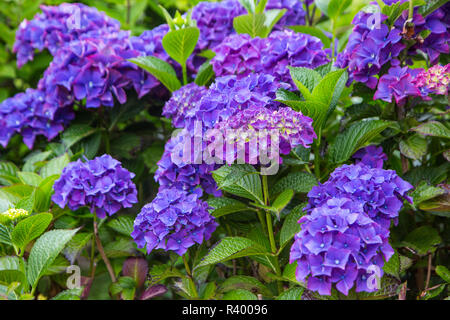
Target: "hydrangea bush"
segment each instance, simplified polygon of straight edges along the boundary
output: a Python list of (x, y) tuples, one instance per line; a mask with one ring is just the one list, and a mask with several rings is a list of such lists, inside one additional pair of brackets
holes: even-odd
[[(217, 2), (189, 1), (164, 7), (113, 4), (92, 6), (93, 1), (41, 7), (21, 17), (20, 25), (10, 25), (13, 38), (4, 46), (9, 67), (0, 68), (0, 100), (0, 299), (119, 299), (124, 300), (179, 299), (213, 300), (448, 299), (449, 282), (450, 154), (449, 97), (450, 72), (449, 55), (450, 2), (439, 0), (421, 1), (311, 0), (225, 0)], [(74, 285), (67, 268), (74, 265), (80, 267), (79, 285)], [(14, 81), (4, 76), (13, 71)]]

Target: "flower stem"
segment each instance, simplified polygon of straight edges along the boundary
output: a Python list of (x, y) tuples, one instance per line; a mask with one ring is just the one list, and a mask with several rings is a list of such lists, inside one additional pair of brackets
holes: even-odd
[(186, 256), (188, 254), (184, 254), (182, 257), (186, 271), (190, 284), (191, 288), (193, 291), (193, 298), (198, 298), (198, 293), (194, 282), (193, 279), (190, 267), (189, 266), (188, 260)]
[(320, 154), (319, 156), (320, 151), (319, 147), (319, 143), (316, 141), (313, 146), (314, 150), (314, 172), (315, 174), (317, 179), (320, 180)]
[(114, 271), (110, 262), (104, 251), (104, 249), (101, 243), (101, 241), (99, 237), (97, 220), (95, 215), (94, 217), (93, 225), (94, 229), (94, 235), (98, 250), (106, 266), (111, 279), (114, 284), (116, 281), (116, 279)]
[(412, 22), (413, 17), (414, 13), (414, 6), (413, 2), (414, 2), (413, 0), (409, 0), (409, 8), (408, 21), (411, 22)]
[(186, 85), (187, 85), (187, 71), (186, 64), (185, 62), (182, 66), (183, 80), (183, 84)]

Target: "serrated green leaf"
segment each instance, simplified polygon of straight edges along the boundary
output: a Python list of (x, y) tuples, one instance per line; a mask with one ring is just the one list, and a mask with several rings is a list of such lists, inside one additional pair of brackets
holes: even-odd
[(249, 13), (249, 14), (238, 16), (234, 18), (233, 22), (233, 26), (235, 30), (238, 34), (249, 34), (252, 38), (259, 37), (264, 38), (268, 33), (268, 28), (265, 24), (266, 18), (263, 13), (255, 14)]
[(181, 83), (177, 77), (176, 73), (172, 66), (168, 63), (162, 60), (152, 56), (148, 56), (144, 57), (139, 57), (128, 60), (137, 65), (143, 69), (147, 71), (160, 81), (166, 88), (172, 92), (177, 90), (181, 88)]
[(450, 0), (427, 0), (426, 3), (426, 4), (419, 8), (419, 13), (424, 17), (428, 16), (430, 14), (436, 10), (440, 7), (441, 7), (449, 1)]
[(297, 222), (302, 216), (306, 214), (303, 210), (306, 204), (301, 204), (293, 209), (286, 217), (280, 232), (280, 247), (282, 248), (301, 230), (301, 225)]
[(16, 165), (10, 162), (0, 162), (0, 185), (8, 186), (13, 184), (16, 183), (20, 182), (19, 178), (17, 177), (17, 173), (19, 170)]
[(427, 143), (426, 139), (417, 134), (416, 134), (412, 136), (411, 136), (405, 140), (400, 141), (399, 146), (400, 152), (407, 157), (414, 160), (418, 160), (420, 159), (426, 154), (427, 150)]
[(433, 252), (437, 249), (435, 246), (441, 243), (441, 239), (437, 230), (429, 226), (423, 226), (418, 228), (417, 228), (407, 235), (403, 241), (402, 240), (402, 245), (410, 247), (415, 250), (418, 254), (423, 255), (427, 254), (429, 252)]
[(24, 267), (25, 263), (21, 258), (13, 256), (5, 256), (0, 258), (0, 284), (8, 285), (14, 282), (19, 282), (23, 285), (26, 285), (26, 280)]
[(92, 237), (92, 233), (79, 233), (75, 235), (72, 238), (67, 244), (63, 251), (64, 256), (69, 260), (69, 262), (73, 264), (76, 258), (83, 248), (88, 244)]
[(31, 250), (27, 267), (27, 279), (32, 288), (36, 288), (39, 280), (48, 268), (53, 262), (69, 240), (74, 236), (78, 229), (72, 230), (55, 230), (49, 231), (42, 235), (36, 242)]
[(221, 285), (219, 289), (223, 292), (228, 292), (232, 290), (238, 289), (242, 289), (246, 290), (251, 291), (255, 290), (265, 296), (268, 297), (273, 296), (270, 290), (258, 280), (254, 277), (242, 275), (236, 275), (238, 276), (233, 276), (225, 280)]
[(438, 275), (445, 281), (448, 283), (450, 283), (450, 271), (447, 267), (440, 265), (438, 267), (437, 265), (435, 270)]
[(315, 177), (309, 173), (303, 172), (295, 172), (289, 174), (281, 179), (277, 182), (275, 184), (271, 189), (271, 194), (277, 194), (287, 189), (291, 189), (298, 193), (306, 193), (310, 191), (312, 187), (317, 185), (317, 181)]
[(130, 236), (130, 235), (133, 231), (133, 229), (134, 219), (128, 216), (120, 216), (116, 218), (111, 220), (107, 223), (108, 227), (109, 227), (118, 232), (126, 236)]
[(135, 249), (131, 240), (120, 238), (119, 240), (112, 242), (107, 243), (104, 247), (104, 249), (106, 256), (110, 258), (127, 257), (132, 255)]
[(211, 61), (207, 61), (201, 65), (195, 78), (195, 83), (199, 86), (204, 86), (208, 85), (215, 74), (212, 66), (210, 62)]
[(23, 251), (28, 243), (40, 236), (47, 228), (51, 222), (53, 217), (51, 213), (41, 213), (26, 218), (22, 220), (16, 225), (11, 234), (11, 239), (14, 245)]
[(3, 243), (8, 245), (12, 245), (11, 238), (11, 234), (12, 230), (11, 228), (0, 223), (0, 243)]
[(450, 139), (450, 129), (440, 122), (436, 121), (430, 121), (416, 127), (411, 129), (411, 130), (426, 136), (432, 136)]
[(40, 172), (41, 177), (45, 179), (46, 178), (55, 175), (61, 175), (62, 172), (65, 167), (70, 163), (70, 159), (67, 153), (63, 154), (63, 155), (56, 158), (52, 159), (46, 163)]
[(301, 67), (288, 67), (290, 72), (291, 77), (294, 82), (301, 93), (306, 100), (313, 98), (311, 93), (314, 89), (320, 82), (322, 78), (318, 72), (312, 69)]
[(279, 217), (279, 213), (287, 206), (292, 199), (294, 195), (294, 191), (291, 189), (286, 189), (286, 190), (279, 194), (279, 195), (274, 201), (272, 205), (272, 207), (276, 209), (278, 217)]
[(217, 218), (228, 214), (245, 211), (249, 210), (246, 204), (234, 199), (223, 197), (215, 197), (208, 200), (208, 204), (213, 208), (210, 212), (213, 216)]
[(67, 150), (68, 149), (70, 148), (78, 142), (87, 137), (97, 132), (97, 129), (93, 128), (86, 124), (75, 124), (64, 130), (64, 131), (61, 137), (62, 142)]
[(70, 289), (62, 291), (59, 293), (54, 297), (50, 300), (78, 300), (82, 299), (80, 297), (82, 293), (84, 288), (76, 288), (74, 289)]
[(276, 299), (277, 300), (301, 300), (301, 297), (304, 291), (304, 288), (298, 287), (293, 287), (281, 293)]
[[(224, 191), (242, 197), (252, 200), (258, 201), (259, 203), (263, 204), (263, 199), (261, 181), (258, 174), (247, 174), (238, 181), (231, 185), (223, 188)], [(220, 168), (212, 172), (213, 177), (217, 184), (221, 185), (222, 181), (227, 177), (232, 170), (231, 166), (225, 165)], [(248, 165), (241, 165), (246, 167), (248, 172), (252, 172), (256, 173), (256, 170), (252, 166)]]
[(445, 190), (441, 188), (432, 186), (427, 184), (426, 182), (421, 182), (414, 190), (410, 195), (413, 198), (414, 204), (416, 207), (421, 203), (427, 200), (434, 198), (443, 194), (445, 194)]
[(355, 152), (368, 143), (385, 129), (394, 123), (390, 121), (376, 120), (368, 120), (354, 123), (345, 131), (337, 136), (335, 140), (331, 145), (329, 151), (330, 160), (337, 165), (348, 160)]
[(207, 265), (214, 264), (224, 261), (239, 252), (254, 245), (253, 241), (249, 239), (241, 237), (227, 237), (222, 239), (219, 243), (215, 245), (196, 267), (196, 268)]
[(200, 32), (197, 27), (188, 27), (180, 29), (170, 31), (162, 38), (162, 44), (165, 50), (169, 55), (173, 59), (181, 65), (185, 65), (187, 60), (194, 50), (199, 38)]
[(331, 19), (335, 19), (344, 12), (344, 10), (348, 8), (351, 4), (353, 0), (330, 0), (327, 9), (327, 14)]
[(257, 300), (257, 298), (252, 292), (242, 289), (237, 289), (228, 292), (223, 296), (222, 300)]
[(41, 183), (43, 179), (38, 175), (36, 173), (30, 172), (18, 172), (17, 174), (20, 180), (23, 184), (30, 185), (36, 187), (38, 187), (40, 183)]

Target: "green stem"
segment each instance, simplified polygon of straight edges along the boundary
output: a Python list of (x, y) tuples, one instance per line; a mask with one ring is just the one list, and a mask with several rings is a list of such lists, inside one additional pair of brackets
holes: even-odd
[(188, 254), (184, 254), (182, 257), (186, 271), (191, 287), (193, 291), (194, 297), (192, 298), (198, 298), (198, 293), (194, 282), (193, 279), (190, 267), (186, 256)]
[(336, 34), (335, 26), (336, 24), (335, 19), (332, 19), (331, 21), (332, 37), (332, 41), (331, 45), (332, 49), (332, 58), (331, 56), (332, 61), (334, 61), (336, 50), (335, 46)]
[(116, 280), (115, 274), (109, 259), (108, 258), (105, 253), (99, 237), (97, 219), (95, 214), (94, 216), (93, 224), (94, 230), (94, 236), (97, 246), (99, 252), (105, 264), (112, 281), (114, 284)]
[(411, 23), (412, 22), (414, 11), (414, 7), (413, 0), (410, 0), (409, 3), (409, 10), (408, 19)]
[[(277, 249), (274, 234), (272, 222), (272, 217), (270, 212), (266, 211), (266, 217), (267, 229), (272, 253), (276, 254), (277, 253)], [(263, 188), (264, 200), (265, 205), (268, 206), (269, 204), (269, 197), (267, 177), (268, 176), (264, 175), (262, 177)], [(274, 260), (274, 265), (277, 276), (281, 276), (281, 270), (279, 264), (278, 258), (276, 255), (273, 260)], [(283, 291), (282, 283), (281, 281), (277, 281), (278, 290), (279, 294)]]
[(187, 85), (188, 81), (187, 83), (187, 74), (186, 63), (182, 65), (183, 79), (183, 84), (186, 85)]
[(314, 171), (317, 179), (320, 180), (320, 151), (319, 144), (316, 140), (313, 146), (314, 150)]

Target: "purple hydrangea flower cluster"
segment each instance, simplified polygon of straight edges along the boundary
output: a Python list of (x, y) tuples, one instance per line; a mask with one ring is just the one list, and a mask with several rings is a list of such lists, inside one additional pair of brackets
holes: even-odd
[(72, 4), (64, 3), (59, 6), (41, 6), (42, 13), (38, 14), (30, 21), (24, 20), (20, 25), (16, 34), (16, 40), (14, 46), (13, 51), (17, 53), (17, 63), (19, 67), (33, 59), (35, 50), (41, 51), (47, 48), (54, 57), (60, 48), (65, 46), (72, 41), (87, 37), (96, 37), (120, 30), (120, 23), (94, 8), (81, 4)]
[(352, 157), (357, 161), (354, 163), (361, 163), (371, 168), (377, 168), (382, 169), (384, 162), (388, 159), (387, 156), (383, 151), (382, 147), (378, 147), (371, 145), (364, 148), (358, 150)]
[(200, 31), (200, 36), (197, 45), (197, 51), (200, 52), (204, 50), (213, 48), (222, 42), (224, 38), (233, 33), (234, 33), (233, 24), (233, 19), (238, 16), (246, 13), (246, 10), (243, 8), (238, 0), (226, 0), (219, 2), (199, 2), (192, 10), (192, 20), (195, 20)]
[(204, 240), (208, 240), (218, 225), (208, 211), (209, 207), (207, 203), (199, 199), (200, 194), (196, 192), (191, 193), (175, 188), (162, 189), (153, 201), (142, 208), (134, 223), (134, 231), (130, 234), (140, 249), (146, 247), (148, 254), (155, 249), (162, 249), (168, 251), (173, 251), (182, 256), (187, 250), (187, 249), (196, 243), (201, 244)]
[(450, 64), (445, 65), (447, 66), (436, 65), (432, 67), (425, 71), (420, 72), (413, 80), (414, 85), (420, 90), (423, 98), (427, 98), (429, 94), (444, 95), (448, 95), (448, 88), (450, 84)]
[[(169, 140), (165, 146), (165, 150), (161, 159), (157, 164), (158, 168), (155, 174), (155, 179), (159, 184), (161, 189), (174, 188), (190, 192), (194, 192), (199, 186), (207, 193), (216, 196), (221, 196), (221, 191), (217, 189), (217, 185), (212, 177), (211, 172), (216, 169), (216, 164), (196, 163), (194, 157), (194, 148), (191, 136), (185, 129), (175, 137)], [(189, 161), (183, 158), (184, 147), (186, 143), (191, 143), (191, 152)], [(184, 142), (187, 138), (191, 141)], [(203, 145), (200, 150), (203, 152)]]
[(354, 80), (366, 84), (369, 88), (374, 89), (377, 85), (378, 81), (376, 77), (380, 72), (383, 65), (399, 55), (406, 46), (402, 43), (401, 28), (395, 28), (389, 30), (388, 25), (382, 24), (388, 17), (380, 13), (380, 23), (379, 27), (372, 18), (372, 14), (362, 11), (357, 14), (352, 22), (355, 26), (350, 36), (345, 50), (338, 54), (336, 63), (338, 67), (343, 68), (348, 67), (349, 75), (349, 83)]
[(273, 75), (277, 81), (292, 84), (288, 66), (299, 67), (315, 68), (321, 65), (328, 63), (327, 52), (318, 38), (308, 35), (294, 32), (290, 30), (284, 31), (275, 31), (267, 38), (251, 38), (248, 34), (233, 35), (229, 36), (219, 45), (214, 49), (216, 56), (210, 61), (217, 76), (228, 75), (232, 75), (245, 76), (251, 73), (258, 72), (262, 72)]
[(69, 108), (56, 108), (45, 102), (45, 94), (40, 90), (32, 89), (28, 89), (24, 92), (18, 94), (13, 97), (7, 99), (0, 103), (0, 143), (5, 149), (11, 138), (14, 134), (21, 134), (24, 142), (31, 150), (35, 142), (36, 136), (43, 135), (49, 140), (53, 139), (58, 133), (62, 131), (64, 126), (73, 119), (74, 115)]
[(216, 123), (226, 119), (240, 110), (244, 110), (251, 106), (257, 107), (260, 106), (272, 109), (278, 109), (281, 104), (275, 101), (277, 90), (283, 86), (276, 82), (274, 77), (270, 75), (259, 73), (258, 74), (252, 73), (240, 79), (236, 76), (230, 76), (218, 77), (197, 105), (186, 116), (186, 128), (193, 133), (195, 126), (195, 122), (201, 122), (204, 130), (213, 128)]
[(267, 46), (267, 39), (262, 39), (258, 37), (254, 38), (247, 34), (235, 34), (227, 37), (217, 46), (212, 50), (217, 54), (211, 61), (216, 76), (237, 75), (238, 77), (242, 77), (246, 76), (250, 73), (262, 71), (261, 58), (262, 49)]
[(64, 168), (60, 178), (55, 182), (54, 187), (55, 192), (51, 200), (64, 209), (66, 205), (72, 210), (76, 210), (84, 206), (89, 206), (92, 213), (96, 213), (99, 218), (105, 218), (107, 214), (111, 216), (122, 208), (131, 208), (137, 201), (137, 190), (135, 185), (132, 181), (135, 175), (122, 167), (121, 163), (107, 154), (85, 162), (80, 160), (71, 163)]
[[(245, 153), (245, 163), (257, 164), (257, 157), (263, 153), (267, 154), (271, 147), (272, 139), (276, 139), (279, 148), (279, 153), (273, 154), (267, 155), (271, 158), (278, 157), (280, 153), (284, 155), (289, 154), (292, 149), (300, 145), (306, 148), (310, 147), (314, 138), (317, 138), (312, 126), (312, 119), (288, 107), (283, 107), (277, 110), (272, 110), (262, 106), (256, 107), (252, 107), (242, 110), (225, 120), (216, 124), (215, 129), (219, 131), (227, 140), (231, 138), (233, 151), (228, 149), (228, 142), (220, 141), (216, 141), (207, 146), (211, 152), (222, 146), (223, 150), (222, 155), (226, 157), (226, 161), (232, 163), (239, 157), (241, 153)], [(262, 137), (262, 133), (267, 133), (267, 137)], [(213, 151), (210, 156), (217, 156)], [(258, 139), (259, 143), (255, 145)], [(272, 137), (275, 132), (276, 136)]]
[(192, 111), (196, 109), (196, 106), (204, 95), (206, 94), (207, 90), (205, 87), (199, 86), (194, 83), (189, 84), (184, 86), (177, 91), (173, 92), (172, 97), (168, 100), (164, 106), (163, 110), (162, 115), (170, 119), (172, 119), (172, 123), (175, 128), (183, 128), (186, 126), (185, 119)]
[(298, 0), (268, 0), (266, 7), (266, 10), (277, 9), (287, 9), (286, 13), (283, 16), (279, 21), (274, 27), (276, 29), (282, 29), (286, 26), (301, 25), (305, 25), (305, 16), (306, 14), (303, 8), (302, 2)]
[(395, 221), (402, 206), (402, 199), (412, 200), (406, 193), (413, 188), (409, 183), (401, 179), (394, 171), (368, 167), (362, 163), (354, 165), (344, 165), (335, 170), (328, 181), (312, 189), (308, 194), (309, 202), (305, 210), (309, 212), (298, 221), (302, 224), (302, 230), (295, 236), (295, 240), (291, 249), (290, 262), (298, 261), (296, 276), (299, 281), (304, 281), (310, 275), (307, 281), (309, 290), (317, 291), (323, 295), (330, 295), (332, 283), (336, 284), (336, 289), (346, 295), (356, 282), (356, 292), (366, 291), (370, 292), (375, 291), (367, 286), (368, 268), (373, 265), (381, 269), (386, 259), (387, 262), (395, 252), (388, 242), (391, 219)]
[(377, 90), (374, 95), (374, 100), (380, 99), (391, 103), (393, 96), (397, 104), (403, 105), (408, 97), (421, 96), (420, 90), (414, 85), (413, 80), (423, 69), (411, 69), (406, 66), (402, 68), (399, 65), (398, 60), (393, 60), (393, 67), (390, 68), (387, 74), (385, 74), (380, 78)]
[[(442, 7), (434, 11), (425, 18), (417, 12), (417, 7), (415, 10), (412, 23), (414, 24), (414, 37), (424, 32), (429, 32), (429, 34), (423, 41), (419, 40), (410, 48), (408, 50), (408, 55), (413, 55), (418, 54), (418, 50), (425, 52), (428, 56), (431, 63), (434, 64), (438, 61), (440, 54), (449, 54), (449, 47), (448, 43), (450, 39), (450, 19), (449, 15), (450, 11), (450, 3), (447, 3)], [(408, 10), (405, 10), (400, 17), (395, 23), (395, 27), (400, 30), (402, 29), (408, 17)]]
[(288, 66), (297, 67), (302, 67), (314, 69), (329, 62), (327, 55), (332, 53), (328, 50), (324, 50), (322, 42), (318, 38), (305, 34), (299, 33), (289, 30), (277, 31), (271, 33), (268, 39), (268, 44), (262, 52), (262, 62), (265, 72), (274, 76), (279, 81), (293, 84), (289, 72)]

